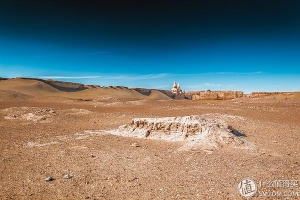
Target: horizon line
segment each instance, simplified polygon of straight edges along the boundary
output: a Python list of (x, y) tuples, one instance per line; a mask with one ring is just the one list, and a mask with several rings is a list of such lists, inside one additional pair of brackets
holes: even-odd
[[(297, 91), (298, 90), (291, 91), (293, 90), (285, 91), (261, 91), (263, 90), (255, 91), (251, 91), (247, 92), (247, 93), (242, 90), (221, 90), (201, 89), (203, 90), (191, 90), (186, 92), (186, 93), (189, 92), (204, 91), (208, 91), (208, 90), (216, 92), (219, 91), (240, 91), (244, 93), (244, 94), (259, 93), (272, 93), (276, 92), (281, 93), (296, 92), (300, 92), (299, 90)], [(165, 90), (169, 91), (168, 89), (164, 89), (162, 88), (167, 87), (167, 85), (162, 85), (164, 86), (155, 87), (155, 86), (150, 88), (144, 87), (139, 87), (135, 86), (129, 87), (127, 87), (131, 89), (136, 88), (142, 88), (154, 90)], [(0, 82), (2, 78), (3, 79), (18, 79), (16, 78), (25, 79), (34, 79), (38, 80), (39, 79), (43, 79), (40, 77), (35, 77), (37, 78), (31, 77), (24, 77), (18, 76), (20, 77), (9, 77), (11, 78), (0, 77)], [(205, 83), (201, 86), (221, 86), (221, 84), (217, 84), (215, 85), (211, 83)], [(97, 84), (88, 84), (77, 82), (84, 85), (99, 85)], [(98, 76), (84, 76), (88, 78), (96, 77)], [(108, 85), (106, 86), (102, 85), (105, 87), (114, 86), (112, 85)], [(188, 86), (186, 87), (188, 88), (192, 88), (194, 87)], [(114, 85), (117, 86), (123, 86), (121, 85)], [(61, 82), (65, 82), (67, 81), (63, 81)], [(76, 82), (72, 82), (72, 83), (76, 83)], [(126, 87), (128, 86), (124, 86), (122, 87)], [(54, 81), (56, 81), (55, 79)]]

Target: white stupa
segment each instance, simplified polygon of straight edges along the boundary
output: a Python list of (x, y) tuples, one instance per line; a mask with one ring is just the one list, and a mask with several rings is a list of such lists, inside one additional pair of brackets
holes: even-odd
[(171, 92), (175, 94), (182, 94), (185, 93), (181, 90), (180, 85), (181, 84), (177, 83), (174, 81), (173, 87), (171, 88)]

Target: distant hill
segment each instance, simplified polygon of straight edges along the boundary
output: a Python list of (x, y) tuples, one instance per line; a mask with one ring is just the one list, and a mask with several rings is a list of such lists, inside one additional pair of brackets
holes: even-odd
[(159, 100), (166, 100), (170, 98), (163, 93), (156, 91), (152, 91), (148, 94), (143, 94), (133, 89), (130, 89), (126, 87), (118, 86), (101, 87), (97, 85), (86, 85), (78, 83), (66, 82), (50, 80), (46, 80), (35, 78), (31, 78), (17, 77), (19, 78), (5, 79), (0, 79), (0, 100), (33, 98), (50, 96), (55, 97), (61, 97), (74, 99), (87, 100), (106, 98), (112, 98), (134, 100), (144, 99)]
[(155, 100), (188, 99), (197, 100), (228, 100), (242, 97), (249, 98), (263, 98), (286, 99), (293, 99), (300, 98), (300, 92), (253, 92), (249, 95), (244, 95), (242, 91), (190, 91), (184, 94), (175, 94), (168, 90), (162, 90), (142, 88), (129, 88), (121, 86), (114, 86), (102, 87), (98, 85), (86, 85), (79, 83), (67, 82), (34, 78), (19, 77), (17, 78), (0, 78), (0, 100), (37, 98), (40, 97), (58, 97), (85, 100), (101, 99), (105, 98), (109, 99), (109, 98), (133, 100), (140, 100), (144, 99)]
[(51, 79), (43, 80), (45, 79), (31, 78), (21, 77), (17, 77), (17, 79), (31, 80), (35, 80), (38, 81), (43, 82), (50, 85), (55, 88), (61, 91), (72, 92), (80, 91), (86, 89), (87, 89), (84, 84), (71, 82), (67, 82), (57, 81)]

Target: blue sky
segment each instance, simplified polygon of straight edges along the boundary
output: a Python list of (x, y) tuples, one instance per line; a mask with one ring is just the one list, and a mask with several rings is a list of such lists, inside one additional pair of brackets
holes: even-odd
[[(19, 76), (81, 82), (86, 84), (113, 85), (120, 85), (130, 87), (141, 87), (163, 89), (170, 89), (174, 81), (180, 82), (182, 88), (187, 91), (194, 90), (241, 90), (247, 93), (254, 91), (299, 91), (300, 81), (300, 53), (299, 22), (300, 10), (299, 4), (294, 1), (282, 4), (272, 3), (252, 4), (256, 1), (247, 1), (243, 4), (237, 2), (230, 5), (232, 9), (223, 10), (223, 1), (214, 1), (207, 3), (186, 5), (179, 1), (174, 3), (167, 1), (163, 4), (128, 4), (119, 7), (112, 4), (101, 4), (89, 3), (82, 5), (70, 5), (66, 11), (61, 5), (48, 6), (47, 2), (37, 5), (29, 1), (27, 13), (15, 4), (0, 4), (0, 18), (0, 77), (15, 77)], [(19, 9), (21, 14), (10, 14), (5, 7)], [(46, 14), (39, 11), (42, 6)], [(100, 10), (93, 10), (97, 5)], [(134, 5), (134, 9), (128, 7)], [(56, 17), (51, 17), (55, 13)]]

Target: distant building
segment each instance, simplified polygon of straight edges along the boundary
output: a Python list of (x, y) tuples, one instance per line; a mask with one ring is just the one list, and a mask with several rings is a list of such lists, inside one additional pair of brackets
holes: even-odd
[(174, 82), (172, 89), (171, 87), (171, 92), (174, 94), (184, 94), (184, 92), (185, 91), (181, 90), (180, 85), (179, 83)]

